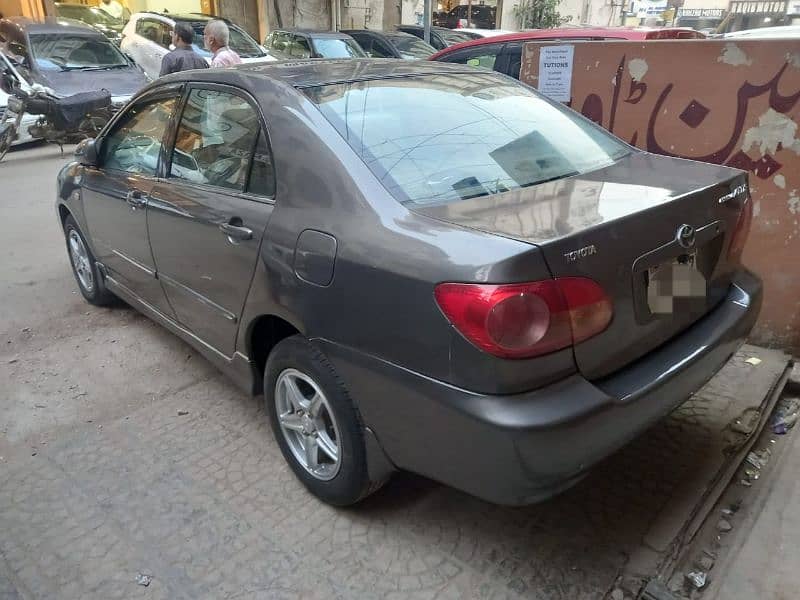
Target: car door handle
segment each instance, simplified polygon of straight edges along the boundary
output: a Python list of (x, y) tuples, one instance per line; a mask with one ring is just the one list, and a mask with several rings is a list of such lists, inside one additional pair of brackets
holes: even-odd
[(139, 190), (133, 190), (129, 191), (126, 195), (126, 201), (132, 210), (145, 207), (147, 202), (146, 195)]
[(230, 221), (220, 224), (219, 228), (226, 236), (232, 240), (250, 240), (253, 236), (253, 230), (240, 224), (242, 219), (232, 218)]

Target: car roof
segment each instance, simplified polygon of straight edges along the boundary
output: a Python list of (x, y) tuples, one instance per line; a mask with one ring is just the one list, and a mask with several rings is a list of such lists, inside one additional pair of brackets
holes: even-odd
[[(411, 24), (401, 24), (396, 26), (398, 30), (399, 29), (405, 29), (422, 30), (425, 28), (421, 25)], [(444, 27), (438, 26), (431, 26), (431, 31), (448, 31), (458, 33), (459, 29), (452, 29)]]
[(403, 38), (410, 37), (420, 39), (415, 36), (406, 32), (400, 31), (385, 31), (362, 29), (354, 29), (350, 30), (342, 30), (343, 32), (348, 34), (355, 33), (364, 33), (378, 37), (389, 38), (395, 37), (396, 38)]
[(312, 37), (323, 38), (335, 38), (340, 39), (347, 38), (350, 36), (342, 31), (319, 30), (303, 28), (275, 28), (272, 32), (278, 32), (307, 35)]
[(21, 17), (15, 16), (3, 18), (3, 21), (10, 22), (17, 26), (18, 29), (27, 33), (45, 33), (68, 34), (75, 34), (104, 37), (103, 34), (96, 29), (80, 21), (59, 17), (48, 17), (41, 19), (33, 19), (29, 17)]
[(646, 40), (651, 33), (662, 39), (670, 39), (670, 37), (677, 37), (680, 32), (688, 32), (704, 37), (690, 28), (607, 27), (575, 27), (531, 30), (475, 39), (450, 46), (433, 55), (429, 60), (434, 60), (440, 56), (463, 48), (514, 41), (534, 41), (538, 39), (560, 39), (598, 37), (625, 40)]
[(315, 59), (249, 63), (223, 69), (213, 69), (179, 72), (164, 79), (168, 81), (202, 81), (213, 80), (220, 81), (228, 76), (237, 77), (243, 75), (266, 80), (276, 80), (296, 88), (303, 88), (357, 81), (400, 78), (418, 75), (457, 74), (466, 74), (475, 73), (477, 69), (466, 65), (395, 59)]
[(724, 38), (745, 38), (784, 37), (796, 37), (800, 36), (800, 25), (788, 25), (786, 26), (780, 26), (766, 27), (754, 29), (743, 30), (727, 33), (722, 36)]
[(153, 16), (178, 22), (208, 22), (214, 20), (220, 20), (225, 22), (230, 25), (233, 24), (230, 20), (224, 17), (210, 15), (202, 13), (175, 13), (152, 11), (141, 11), (131, 15), (131, 20), (138, 19), (144, 17)]

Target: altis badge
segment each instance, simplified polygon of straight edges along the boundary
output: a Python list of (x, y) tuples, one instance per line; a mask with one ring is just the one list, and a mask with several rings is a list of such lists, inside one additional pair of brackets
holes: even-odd
[(747, 192), (747, 184), (742, 184), (732, 189), (731, 192), (723, 196), (718, 199), (718, 203), (723, 203), (734, 199), (743, 194)]

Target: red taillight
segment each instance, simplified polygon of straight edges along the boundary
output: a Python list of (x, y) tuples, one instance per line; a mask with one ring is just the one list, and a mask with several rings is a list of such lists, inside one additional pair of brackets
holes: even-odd
[(436, 301), (447, 318), (467, 339), (484, 351), (503, 358), (527, 358), (555, 351), (587, 339), (603, 331), (609, 325), (613, 312), (611, 304), (601, 287), (593, 281), (585, 278), (568, 277), (554, 280), (515, 284), (481, 284), (443, 283), (436, 286), (435, 293)]
[(745, 198), (731, 238), (728, 253), (728, 258), (739, 258), (744, 248), (751, 227), (753, 216), (753, 202), (749, 194)]

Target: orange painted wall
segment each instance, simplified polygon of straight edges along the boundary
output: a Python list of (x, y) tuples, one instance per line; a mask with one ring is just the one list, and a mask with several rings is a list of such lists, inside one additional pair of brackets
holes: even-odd
[[(733, 43), (720, 40), (637, 42), (575, 42), (570, 106), (637, 147), (653, 152), (735, 166), (749, 171), (755, 218), (744, 256), (744, 262), (764, 279), (765, 301), (752, 341), (800, 352), (800, 126), (800, 44), (795, 40), (755, 40)], [(553, 43), (531, 43), (526, 45), (520, 79), (537, 88), (539, 63), (539, 48)]]

